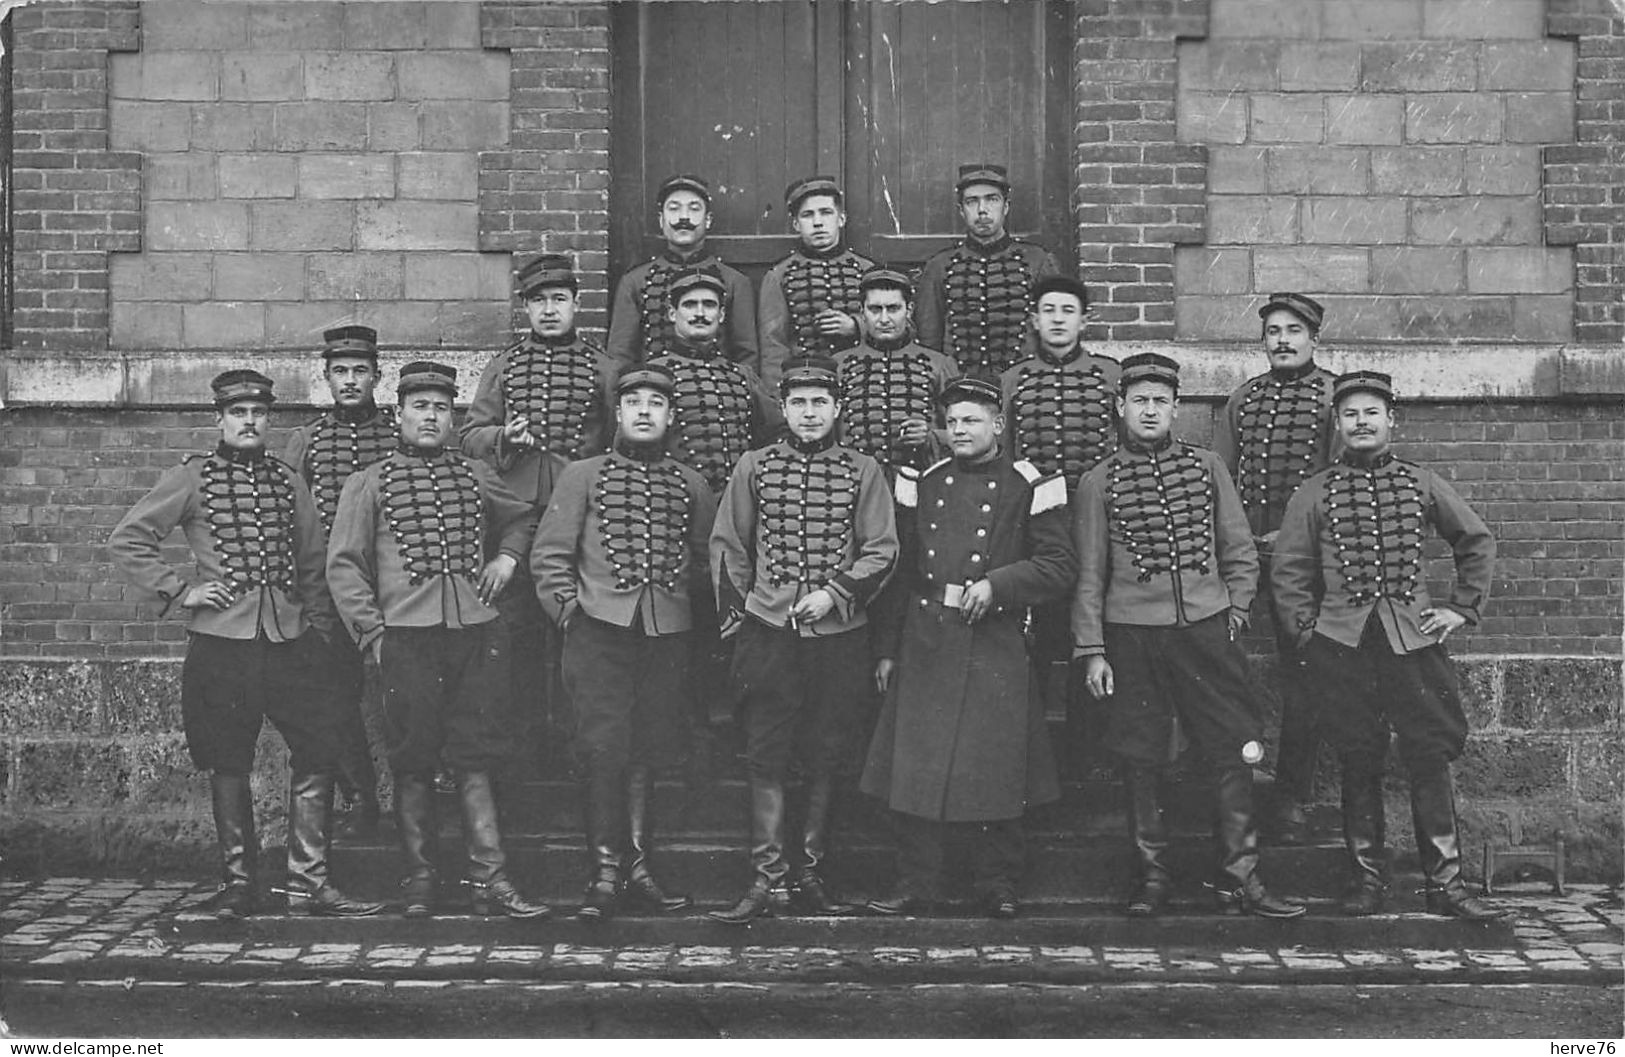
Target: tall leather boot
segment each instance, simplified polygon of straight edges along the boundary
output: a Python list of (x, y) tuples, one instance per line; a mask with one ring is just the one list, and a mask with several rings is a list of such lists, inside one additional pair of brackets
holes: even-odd
[(253, 879), (259, 851), (255, 835), (250, 780), (248, 774), (212, 772), (210, 778), (213, 814), (222, 857), (221, 888), (201, 906), (203, 911), (225, 920), (238, 919), (251, 915), (255, 909)]
[(1252, 772), (1250, 766), (1238, 765), (1221, 766), (1217, 776), (1218, 841), (1221, 850), (1223, 879), (1220, 890), (1221, 903), (1228, 909), (1261, 917), (1282, 919), (1299, 917), (1307, 911), (1303, 905), (1289, 903), (1269, 894), (1257, 872), (1259, 856), (1256, 830), (1253, 824)]
[(1136, 767), (1129, 770), (1126, 781), (1140, 873), (1139, 887), (1125, 909), (1129, 916), (1154, 916), (1161, 912), (1171, 885), (1171, 875), (1165, 863), (1168, 840), (1160, 798), (1161, 775), (1156, 769)]
[(1320, 740), (1320, 733), (1315, 713), (1305, 705), (1306, 698), (1297, 653), (1283, 651), (1280, 655), (1281, 665), (1282, 715), (1276, 761), (1275, 781), (1264, 828), (1276, 843), (1283, 845), (1302, 845), (1309, 839), (1308, 819), (1303, 807), (1312, 797)]
[(592, 875), (586, 887), (577, 918), (588, 923), (613, 918), (621, 891), (621, 866), (627, 843), (624, 835), (627, 819), (625, 774), (620, 768), (608, 766), (601, 760), (588, 760), (587, 780), (584, 786), (587, 836)]
[(353, 900), (328, 881), (329, 853), (335, 781), (331, 775), (295, 772), (290, 778), (287, 829), (287, 884), (285, 890), (288, 912), (293, 915), (326, 916), (369, 916), (379, 913), (383, 907), (381, 903)]
[(1339, 902), (1340, 910), (1348, 916), (1366, 916), (1380, 912), (1385, 901), (1387, 882), (1384, 805), (1382, 787), (1382, 761), (1362, 756), (1346, 756), (1342, 762), (1341, 802), (1343, 833), (1353, 875), (1348, 891)]
[(759, 917), (772, 916), (783, 909), (786, 901), (783, 885), (787, 869), (784, 857), (784, 787), (782, 782), (753, 776), (750, 782), (752, 801), (752, 846), (751, 855), (755, 878), (751, 886), (735, 906), (727, 910), (709, 912), (708, 917), (723, 923), (745, 925)]
[(549, 906), (528, 901), (505, 875), (506, 858), (501, 844), (496, 805), (490, 775), (486, 772), (460, 772), (456, 778), (462, 815), (468, 862), (463, 882), (471, 890), (470, 903), (473, 914), (484, 916), (503, 915), (518, 919), (546, 917), (552, 910)]
[(803, 859), (790, 893), (792, 904), (803, 913), (816, 916), (836, 916), (848, 913), (851, 908), (831, 898), (818, 868), (827, 855), (829, 820), (834, 793), (834, 778), (828, 774), (816, 774), (808, 781), (806, 787), (806, 813), (802, 836)]
[(401, 882), (405, 916), (409, 918), (429, 917), (434, 913), (439, 881), (436, 860), (438, 826), (435, 791), (430, 776), (397, 772), (394, 787), (394, 806), (396, 823), (408, 872)]
[(1476, 921), (1494, 920), (1506, 916), (1506, 912), (1494, 908), (1468, 891), (1461, 875), (1461, 863), (1452, 778), (1447, 762), (1441, 759), (1413, 766), (1411, 770), (1411, 801), (1418, 855), (1424, 879), (1427, 910), (1431, 913)]
[(626, 797), (628, 832), (631, 851), (626, 871), (625, 894), (652, 909), (666, 913), (676, 912), (692, 906), (693, 900), (688, 894), (667, 894), (655, 879), (648, 864), (651, 835), (648, 795), (652, 779), (647, 768), (634, 766), (628, 772)]

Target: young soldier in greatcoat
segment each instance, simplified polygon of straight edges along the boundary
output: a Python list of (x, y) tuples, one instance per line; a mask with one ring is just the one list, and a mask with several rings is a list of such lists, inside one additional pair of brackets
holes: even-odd
[(743, 701), (751, 798), (751, 857), (754, 881), (735, 907), (709, 915), (724, 923), (743, 924), (773, 911), (791, 869), (787, 856), (785, 780), (793, 759), (806, 770), (805, 807), (790, 901), (809, 914), (832, 914), (843, 909), (829, 897), (819, 868), (827, 852), (831, 805), (837, 776), (851, 763), (852, 731), (861, 725), (870, 660), (866, 607), (891, 572), (899, 550), (891, 496), (876, 461), (835, 441), (840, 389), (835, 364), (826, 356), (788, 360), (780, 387), (790, 437), (744, 456), (722, 495), (710, 547), (724, 634), (737, 634), (732, 673)]
[[(1038, 339), (1033, 354), (1008, 368), (999, 378), (1006, 423), (1006, 442), (1012, 457), (1027, 460), (1045, 474), (1059, 474), (1073, 492), (1083, 474), (1116, 449), (1118, 438), (1113, 404), (1120, 367), (1115, 359), (1088, 351), (1080, 340), (1089, 302), (1083, 283), (1063, 274), (1038, 278), (1031, 289), (1032, 327)], [(1046, 692), (1064, 709), (1071, 693), (1067, 682), (1071, 657), (1070, 594), (1033, 610), (1031, 632), (1034, 660), (1040, 667)]]
[[(286, 891), (290, 913), (339, 916), (374, 915), (382, 906), (350, 899), (329, 881), (328, 856), (340, 716), (346, 704), (335, 699), (327, 671), (340, 633), (322, 570), (325, 536), (314, 501), (294, 469), (264, 450), (273, 395), (273, 381), (253, 370), (232, 370), (211, 382), (221, 439), (214, 452), (190, 457), (168, 471), (113, 529), (108, 550), (125, 579), (188, 614), (189, 642), (182, 675), (182, 707), (187, 746), (196, 767), (209, 771), (214, 817), (223, 860), (221, 888), (207, 905), (220, 918), (240, 918), (255, 911), (254, 876), (257, 856), (250, 777), (261, 723), (268, 717), (290, 747)], [(162, 560), (161, 544), (177, 526), (185, 535), (200, 576), (192, 583)]]
[(869, 901), (869, 910), (886, 915), (910, 914), (927, 898), (939, 879), (947, 824), (976, 830), (976, 880), (992, 917), (1014, 917), (1018, 910), (1016, 891), (1025, 856), (1022, 816), (1027, 807), (1058, 799), (1059, 790), (1041, 706), (1029, 692), (1029, 663), (1022, 631), (1027, 608), (1063, 596), (1076, 574), (1076, 559), (1068, 528), (1066, 483), (1003, 451), (1001, 397), (996, 384), (979, 379), (957, 379), (940, 397), (954, 456), (917, 475), (901, 470), (896, 489), (901, 555), (898, 573), (878, 610), (876, 679), (885, 697), (860, 788), (890, 805), (898, 825), (898, 887), (890, 896)]
[(846, 217), (842, 192), (832, 176), (813, 176), (794, 181), (786, 189), (786, 209), (799, 242), (790, 255), (771, 267), (762, 280), (758, 316), (762, 381), (771, 389), (778, 387), (785, 361), (798, 353), (831, 355), (858, 345), (862, 337), (858, 315), (861, 309), (860, 280), (873, 262), (849, 249), (844, 240)]
[(468, 854), (464, 877), (475, 913), (525, 918), (544, 916), (549, 908), (527, 901), (508, 878), (490, 772), (511, 757), (513, 721), (509, 692), (509, 632), (493, 603), (528, 550), (537, 517), (532, 507), (506, 489), (484, 466), (450, 450), (457, 373), (453, 368), (421, 360), (403, 367), (396, 389), (402, 441), (394, 453), (351, 477), (343, 487), (327, 558), (328, 578), (336, 605), (357, 645), (377, 659), (384, 687), (389, 759), (394, 777), (395, 816), (409, 873), (403, 882), (406, 915), (432, 915), (437, 889), (433, 776), (442, 762), (455, 776)]
[(755, 369), (760, 365), (754, 299), (749, 279), (720, 260), (704, 243), (711, 223), (711, 191), (708, 183), (697, 175), (679, 174), (666, 179), (657, 190), (657, 224), (666, 244), (659, 255), (627, 272), (616, 286), (606, 350), (617, 368), (645, 361), (668, 350), (676, 336), (668, 311), (671, 300), (670, 284), (679, 272), (692, 268), (708, 268), (716, 272), (724, 284), (725, 329), (720, 340), (724, 356)]
[(1116, 406), (1124, 433), (1122, 446), (1083, 476), (1077, 492), (1075, 524), (1080, 571), (1073, 602), (1073, 637), (1089, 692), (1108, 703), (1107, 746), (1124, 761), (1140, 870), (1140, 887), (1127, 909), (1134, 916), (1158, 914), (1170, 885), (1159, 785), (1175, 716), (1216, 771), (1218, 836), (1222, 854), (1220, 892), (1227, 902), (1247, 913), (1280, 918), (1300, 916), (1305, 909), (1270, 896), (1257, 873), (1258, 847), (1253, 821), (1252, 770), (1262, 732), (1237, 634), (1244, 628), (1256, 585), (1257, 557), (1236, 491), (1217, 455), (1172, 438), (1179, 365), (1164, 356), (1143, 353), (1123, 360)]
[[(1483, 521), (1440, 476), (1425, 468), (1396, 458), (1389, 448), (1394, 418), (1392, 380), (1377, 372), (1359, 371), (1336, 378), (1333, 397), (1342, 449), (1338, 460), (1302, 485), (1288, 503), (1277, 540), (1271, 585), (1282, 624), (1295, 631), (1324, 733), (1341, 757), (1344, 834), (1354, 877), (1341, 909), (1355, 916), (1381, 911), (1387, 881), (1382, 777), (1392, 727), (1409, 780), (1416, 841), (1430, 912), (1478, 921), (1501, 915), (1468, 892), (1461, 876), (1461, 854), (1450, 764), (1463, 752), (1468, 729), (1454, 671), (1442, 643), (1457, 629), (1477, 622), (1493, 575), (1495, 543)], [(1424, 537), (1429, 526), (1450, 545), (1457, 576), (1447, 601), (1430, 598), (1424, 573)]]
[[(1267, 582), (1274, 544), (1288, 500), (1303, 482), (1329, 464), (1334, 448), (1335, 431), (1331, 406), (1332, 373), (1314, 363), (1314, 351), (1325, 313), (1319, 302), (1297, 293), (1276, 293), (1259, 310), (1269, 371), (1248, 380), (1230, 395), (1215, 431), (1213, 449), (1227, 465), (1240, 495), (1262, 563), (1261, 580)], [(1270, 825), (1266, 827), (1283, 844), (1300, 844), (1307, 838), (1307, 820), (1301, 805), (1312, 795), (1320, 735), (1302, 684), (1296, 630), (1281, 622), (1270, 604), (1283, 697)], [(1271, 592), (1261, 591), (1268, 606)]]
[(918, 282), (917, 326), (920, 343), (952, 355), (964, 373), (992, 378), (1028, 354), (1029, 289), (1039, 277), (1061, 273), (1055, 258), (1041, 246), (1010, 237), (1005, 228), (1011, 188), (1005, 166), (978, 164), (960, 166), (955, 192), (968, 234), (958, 246), (939, 252), (926, 262)]
[[(613, 432), (608, 401), (616, 370), (606, 354), (577, 334), (578, 283), (569, 257), (544, 253), (526, 263), (517, 275), (518, 288), (530, 326), (527, 335), (491, 359), (482, 373), (459, 436), (463, 453), (486, 461), (514, 494), (534, 506), (538, 514), (547, 507), (557, 476), (572, 461), (602, 454)], [(498, 602), (514, 641), (520, 644), (511, 665), (512, 692), (523, 721), (546, 721), (544, 753), (563, 745), (568, 727), (567, 707), (556, 685), (559, 645), (537, 602), (527, 565), (520, 568)]]
[(913, 286), (903, 273), (879, 266), (863, 275), (860, 284), (865, 340), (861, 345), (834, 355), (841, 381), (841, 414), (838, 426), (840, 442), (877, 460), (891, 483), (900, 465), (919, 471), (937, 460), (942, 446), (936, 430), (940, 417), (936, 399), (960, 372), (951, 357), (914, 342), (911, 321)]
[(560, 477), (531, 549), (531, 568), (540, 604), (564, 632), (563, 675), (577, 718), (577, 752), (586, 769), (586, 825), (593, 870), (578, 917), (588, 921), (612, 917), (622, 893), (660, 912), (690, 906), (689, 897), (668, 895), (650, 872), (649, 790), (651, 769), (674, 761), (682, 741), (692, 620), (691, 597), (709, 594), (705, 562), (716, 502), (700, 473), (668, 456), (665, 446), (674, 378), (657, 364), (624, 368), (616, 386), (618, 431), (612, 452), (569, 465)]
[[(342, 485), (348, 476), (395, 450), (399, 435), (393, 409), (376, 405), (373, 394), (378, 380), (377, 335), (371, 327), (350, 325), (324, 331), (324, 375), (335, 405), (313, 422), (291, 431), (284, 450), (283, 459), (295, 468), (312, 493), (325, 531), (330, 534)], [(365, 681), (361, 655), (346, 645), (334, 653), (332, 676), (336, 682), (335, 697), (354, 706), (346, 708), (339, 728), (341, 761), (340, 790), (349, 802), (339, 826), (341, 836), (369, 836), (375, 832), (380, 812), (376, 790), (377, 778), (367, 737), (362, 703)]]

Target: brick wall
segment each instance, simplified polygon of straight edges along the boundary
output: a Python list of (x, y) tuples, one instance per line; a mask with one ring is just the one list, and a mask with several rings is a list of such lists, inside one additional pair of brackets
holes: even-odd
[(1575, 254), (1573, 248), (1543, 244), (1541, 146), (1575, 139), (1577, 46), (1573, 40), (1548, 38), (1542, 0), (1213, 0), (1208, 39), (1179, 44), (1178, 139), (1209, 146), (1206, 244), (1178, 248), (1176, 326), (1180, 338), (1243, 339), (1257, 333), (1250, 305), (1273, 289), (1311, 290), (1328, 304), (1327, 335), (1340, 340), (1392, 339), (1565, 341), (1574, 338)]

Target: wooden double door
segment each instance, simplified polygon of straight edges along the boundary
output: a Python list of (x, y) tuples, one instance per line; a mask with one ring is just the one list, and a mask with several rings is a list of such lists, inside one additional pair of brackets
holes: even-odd
[(711, 244), (754, 280), (794, 245), (782, 197), (793, 179), (815, 174), (835, 174), (846, 189), (849, 244), (881, 261), (911, 268), (962, 234), (952, 186), (960, 163), (991, 162), (1008, 166), (1014, 187), (1009, 228), (1070, 261), (1071, 12), (1065, 0), (999, 0), (880, 3), (845, 0), (778, 0), (774, 2), (659, 2), (612, 4), (611, 278), (658, 251), (654, 193), (663, 178), (678, 171), (703, 175), (714, 188)]

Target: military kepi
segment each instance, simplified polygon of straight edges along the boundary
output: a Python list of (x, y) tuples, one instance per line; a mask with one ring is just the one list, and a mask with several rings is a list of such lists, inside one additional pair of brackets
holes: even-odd
[(792, 388), (813, 386), (825, 388), (838, 395), (839, 391), (838, 370), (835, 362), (831, 357), (816, 355), (801, 355), (790, 358), (785, 364), (780, 384), (781, 395), (787, 395)]
[(726, 293), (726, 284), (719, 270), (710, 264), (685, 268), (673, 277), (668, 286), (668, 297), (672, 305), (676, 305), (683, 294), (694, 288), (705, 287), (712, 289), (722, 298)]
[(901, 271), (881, 264), (870, 269), (861, 276), (859, 283), (860, 293), (866, 293), (871, 289), (881, 288), (898, 289), (904, 293), (905, 298), (913, 298), (913, 284), (907, 275)]
[(998, 385), (990, 381), (974, 376), (961, 376), (947, 384), (938, 398), (938, 403), (944, 408), (960, 402), (971, 402), (991, 407), (997, 411), (1003, 407), (1003, 397)]
[(214, 404), (220, 408), (239, 401), (256, 401), (269, 404), (274, 402), (273, 381), (265, 375), (250, 369), (232, 369), (217, 375), (211, 382)]
[(979, 183), (997, 186), (1007, 194), (1011, 187), (1008, 176), (1008, 169), (1004, 166), (989, 163), (961, 164), (958, 169), (958, 178), (955, 185), (955, 193), (962, 193), (966, 187)]
[(838, 207), (843, 201), (843, 196), (836, 178), (828, 175), (817, 175), (799, 179), (789, 184), (786, 189), (785, 196), (787, 212), (793, 216), (800, 204), (804, 199), (813, 195), (831, 195)]
[(669, 399), (675, 391), (675, 379), (671, 372), (659, 364), (631, 364), (622, 368), (617, 377), (614, 394), (619, 397), (637, 389), (651, 389), (665, 394)]
[(570, 258), (557, 254), (543, 254), (534, 258), (521, 267), (517, 277), (518, 292), (522, 298), (531, 299), (547, 288), (564, 288), (574, 291), (579, 287)]
[(1258, 314), (1261, 319), (1267, 318), (1270, 313), (1277, 310), (1286, 310), (1297, 316), (1313, 331), (1318, 332), (1322, 325), (1325, 312), (1324, 307), (1318, 302), (1311, 298), (1301, 294), (1288, 292), (1271, 293), (1266, 303), (1259, 309)]
[(1392, 405), (1394, 396), (1391, 376), (1385, 373), (1368, 370), (1360, 370), (1342, 374), (1335, 379), (1333, 385), (1333, 405), (1341, 402), (1344, 397), (1357, 392), (1368, 392), (1380, 396), (1387, 404)]
[(657, 190), (656, 202), (663, 205), (667, 197), (672, 193), (679, 190), (688, 190), (698, 195), (709, 204), (711, 200), (711, 191), (708, 182), (701, 177), (691, 174), (675, 174), (663, 181)]
[(396, 389), (397, 395), (402, 396), (421, 390), (436, 390), (448, 393), (455, 397), (457, 393), (456, 368), (431, 361), (414, 361), (402, 367)]
[(323, 336), (325, 347), (322, 353), (324, 360), (342, 357), (355, 357), (377, 360), (377, 332), (373, 328), (361, 325), (347, 325), (325, 330)]
[(1127, 357), (1122, 361), (1119, 379), (1119, 391), (1124, 392), (1134, 383), (1150, 381), (1163, 383), (1178, 390), (1180, 365), (1169, 357), (1155, 353), (1142, 353)]

